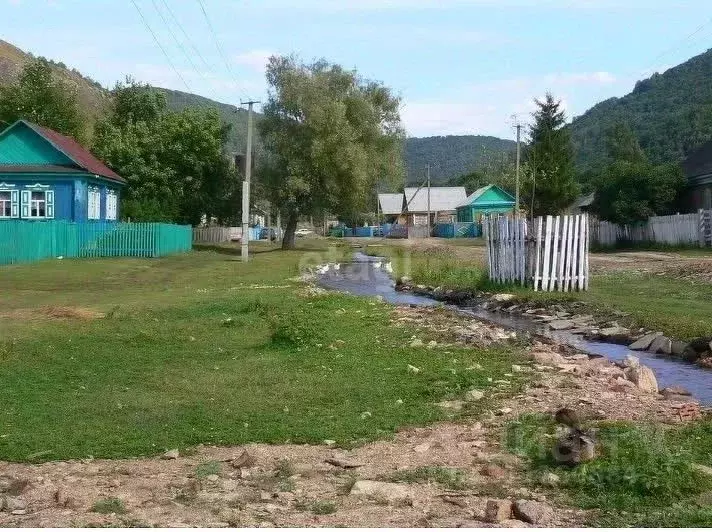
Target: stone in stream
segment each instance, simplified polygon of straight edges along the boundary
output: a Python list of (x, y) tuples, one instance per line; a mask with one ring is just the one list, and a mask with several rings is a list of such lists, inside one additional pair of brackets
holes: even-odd
[(629, 349), (634, 350), (638, 350), (643, 351), (648, 349), (655, 339), (663, 334), (662, 332), (653, 332), (645, 335), (635, 341), (628, 346)]
[(554, 320), (549, 322), (549, 327), (553, 330), (562, 330), (571, 329), (574, 325), (573, 321), (567, 320)]
[(681, 341), (677, 340), (673, 340), (671, 343), (671, 355), (678, 357), (682, 357), (688, 345), (686, 342)]
[(622, 364), (624, 368), (633, 368), (638, 367), (640, 366), (640, 362), (639, 358), (633, 355), (627, 354), (623, 359)]
[(612, 342), (627, 342), (630, 336), (630, 330), (624, 327), (618, 326), (611, 326), (599, 330), (598, 335), (601, 339)]
[(654, 339), (649, 348), (649, 351), (653, 353), (659, 353), (668, 355), (671, 354), (672, 347), (671, 345), (672, 343), (670, 339), (665, 336), (659, 336)]

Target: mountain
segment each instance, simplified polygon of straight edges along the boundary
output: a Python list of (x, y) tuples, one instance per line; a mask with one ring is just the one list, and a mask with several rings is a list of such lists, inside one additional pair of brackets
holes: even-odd
[(648, 157), (656, 164), (681, 160), (689, 152), (712, 138), (712, 49), (679, 65), (636, 83), (632, 92), (620, 98), (613, 98), (603, 101), (572, 121), (570, 128), (577, 155), (577, 165), (580, 170), (594, 169), (606, 161), (605, 141), (606, 131), (618, 121), (628, 122)]
[[(80, 106), (88, 120), (90, 130), (95, 121), (107, 111), (111, 98), (110, 93), (97, 82), (83, 75), (74, 69), (70, 69), (63, 63), (49, 60), (58, 79), (66, 83), (76, 91), (80, 102)], [(0, 38), (0, 84), (8, 84), (15, 81), (26, 63), (34, 59), (33, 55), (24, 51), (5, 41)]]
[(430, 164), (431, 183), (436, 184), (444, 184), (449, 180), (482, 168), (493, 157), (501, 157), (514, 151), (517, 144), (513, 141), (490, 136), (464, 135), (462, 136), (440, 136), (417, 138), (407, 138), (405, 146), (405, 158), (407, 170), (407, 184), (418, 184), (425, 179), (426, 171), (426, 165)]

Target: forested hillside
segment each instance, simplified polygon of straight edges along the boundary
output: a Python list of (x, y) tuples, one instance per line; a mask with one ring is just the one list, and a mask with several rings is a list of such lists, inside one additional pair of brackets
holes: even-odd
[(466, 136), (443, 136), (416, 138), (407, 139), (405, 149), (405, 157), (407, 169), (407, 183), (412, 184), (421, 182), (424, 178), (427, 164), (431, 164), (431, 181), (435, 184), (443, 184), (454, 178), (481, 169), (493, 158), (501, 158), (502, 154), (513, 151), (517, 145), (514, 141), (488, 136), (464, 135)]
[(664, 72), (637, 82), (633, 91), (624, 97), (609, 99), (598, 104), (573, 121), (570, 127), (577, 155), (577, 165), (580, 170), (593, 169), (605, 163), (605, 133), (618, 122), (628, 122), (647, 156), (654, 164), (679, 161), (690, 151), (712, 138), (712, 49)]

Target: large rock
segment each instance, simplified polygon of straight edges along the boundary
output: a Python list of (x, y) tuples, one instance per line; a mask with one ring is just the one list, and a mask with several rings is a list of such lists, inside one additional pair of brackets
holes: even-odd
[(653, 341), (658, 337), (662, 336), (662, 332), (653, 332), (645, 335), (635, 341), (628, 346), (630, 350), (639, 350), (643, 351), (648, 349)]
[(483, 391), (475, 389), (471, 389), (466, 392), (465, 396), (465, 400), (470, 402), (474, 402), (479, 401), (484, 398), (485, 394)]
[(654, 339), (649, 348), (649, 351), (653, 353), (659, 353), (663, 354), (670, 355), (672, 351), (672, 342), (668, 337), (664, 336), (659, 336)]
[(699, 353), (703, 353), (711, 349), (710, 344), (712, 341), (712, 337), (701, 337), (693, 339), (689, 344), (689, 347), (695, 351)]
[(515, 502), (513, 508), (514, 517), (528, 523), (536, 525), (546, 525), (552, 522), (554, 518), (554, 511), (548, 504), (529, 500), (524, 500), (520, 499)]
[(499, 294), (495, 294), (490, 298), (493, 300), (499, 302), (507, 302), (512, 300), (516, 298), (514, 294), (504, 293), (497, 293)]
[(598, 333), (598, 337), (604, 341), (620, 343), (627, 343), (630, 338), (630, 330), (624, 327), (618, 326), (613, 326), (601, 329), (600, 329)]
[(626, 379), (635, 384), (637, 388), (647, 393), (658, 394), (658, 384), (654, 372), (646, 366), (641, 365), (638, 367), (627, 368), (625, 372)]
[(686, 361), (694, 363), (703, 356), (704, 352), (697, 351), (692, 345), (688, 345), (683, 351), (681, 358)]
[(401, 484), (386, 482), (367, 480), (358, 480), (352, 487), (350, 493), (351, 495), (386, 501), (391, 504), (396, 503), (410, 502), (412, 499), (411, 491), (408, 487)]
[(512, 514), (512, 502), (508, 500), (491, 499), (487, 501), (485, 511), (484, 520), (491, 523), (500, 523), (511, 518)]

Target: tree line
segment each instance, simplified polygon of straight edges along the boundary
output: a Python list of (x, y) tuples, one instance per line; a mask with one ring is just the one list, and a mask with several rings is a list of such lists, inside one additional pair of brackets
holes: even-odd
[[(283, 247), (294, 247), (294, 232), (301, 217), (324, 219), (331, 215), (348, 222), (360, 220), (374, 210), (376, 190), (396, 190), (404, 184), (403, 148), (406, 136), (399, 117), (400, 99), (387, 87), (322, 59), (307, 64), (294, 57), (272, 57), (267, 66), (268, 95), (258, 129), (264, 151), (257, 162), (253, 201), (266, 202), (275, 214), (280, 213), (286, 227)], [(226, 224), (238, 222), (242, 178), (225, 148), (229, 128), (214, 108), (189, 107), (176, 112), (167, 108), (165, 95), (130, 79), (113, 87), (110, 111), (96, 123), (91, 140), (84, 138), (85, 124), (74, 90), (53, 78), (49, 62), (39, 59), (27, 64), (15, 85), (0, 88), (0, 120), (8, 124), (21, 117), (89, 143), (92, 151), (129, 182), (122, 199), (122, 215), (137, 221), (168, 221), (193, 224), (212, 219)], [(582, 192), (597, 191), (592, 210), (602, 218), (623, 224), (672, 211), (684, 183), (679, 166), (650, 163), (628, 125), (619, 122), (606, 133), (607, 161), (597, 172), (576, 173), (571, 135), (560, 102), (550, 94), (537, 103), (524, 147), (520, 176), (521, 205), (533, 215), (556, 214), (568, 208)], [(515, 170), (513, 153), (491, 152), (481, 158), (481, 169), (450, 181), (466, 187), (469, 191), (493, 182), (514, 193)]]

